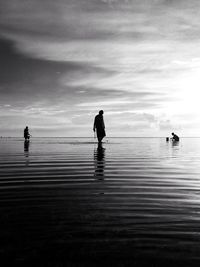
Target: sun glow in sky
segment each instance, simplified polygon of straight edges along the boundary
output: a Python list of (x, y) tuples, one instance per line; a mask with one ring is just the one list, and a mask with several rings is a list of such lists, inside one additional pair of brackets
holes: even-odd
[(200, 136), (200, 107), (199, 103), (200, 83), (200, 1), (196, 0), (109, 0), (14, 0), (0, 1), (0, 121), (1, 129), (0, 135), (13, 136), (22, 136), (23, 128), (28, 125), (33, 136), (92, 136), (92, 126), (94, 117), (101, 108), (105, 111), (105, 123), (108, 136), (169, 136), (172, 130), (182, 136)]

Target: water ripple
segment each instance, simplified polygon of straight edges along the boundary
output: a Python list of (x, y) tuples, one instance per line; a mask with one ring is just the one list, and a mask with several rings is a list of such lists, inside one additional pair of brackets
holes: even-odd
[[(200, 140), (184, 140), (176, 148), (160, 139), (146, 139), (139, 142), (135, 139), (123, 142), (111, 141), (99, 147), (90, 140), (78, 143), (52, 140), (44, 141), (34, 139), (27, 148), (20, 140), (9, 142), (9, 140), (0, 143), (0, 192), (1, 214), (0, 227), (5, 230), (0, 236), (4, 244), (1, 250), (3, 255), (18, 251), (21, 256), (26, 252), (28, 257), (32, 257), (32, 252), (35, 247), (41, 247), (48, 242), (60, 249), (60, 244), (66, 247), (73, 259), (81, 255), (76, 251), (75, 246), (81, 246), (86, 256), (90, 257), (92, 252), (98, 257), (111, 255), (121, 252), (122, 257), (128, 254), (130, 258), (134, 250), (136, 259), (142, 257), (152, 257), (156, 252), (159, 258), (194, 260), (200, 260), (199, 245), (200, 238)], [(18, 241), (19, 237), (23, 245), (18, 249)], [(31, 242), (27, 241), (27, 235), (31, 238)]]

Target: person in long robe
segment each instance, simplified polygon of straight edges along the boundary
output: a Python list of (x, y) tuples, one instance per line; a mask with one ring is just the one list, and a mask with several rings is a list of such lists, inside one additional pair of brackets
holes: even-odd
[(106, 136), (105, 130), (105, 126), (103, 116), (103, 112), (104, 114), (103, 110), (100, 110), (98, 115), (95, 116), (93, 129), (94, 133), (96, 131), (98, 142), (101, 143), (103, 138)]

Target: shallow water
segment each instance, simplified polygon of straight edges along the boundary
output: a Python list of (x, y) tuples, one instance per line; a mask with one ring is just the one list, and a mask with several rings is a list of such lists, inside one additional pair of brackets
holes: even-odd
[(69, 266), (108, 265), (124, 263), (139, 264), (144, 263), (159, 264), (166, 261), (179, 263), (184, 262), (196, 262), (200, 261), (200, 138), (182, 138), (179, 143), (166, 142), (164, 138), (108, 138), (99, 149), (94, 139), (84, 138), (34, 138), (27, 144), (22, 139), (2, 138), (0, 141), (0, 212), (1, 216), (0, 225), (1, 229), (0, 236), (1, 241), (0, 254), (1, 258), (9, 264), (26, 264), (35, 263), (39, 266)]

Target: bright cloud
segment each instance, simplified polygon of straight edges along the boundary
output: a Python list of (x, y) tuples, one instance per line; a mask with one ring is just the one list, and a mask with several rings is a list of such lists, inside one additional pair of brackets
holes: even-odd
[(11, 130), (16, 129), (15, 135), (26, 124), (35, 129), (38, 135), (46, 135), (48, 130), (54, 135), (71, 135), (75, 132), (87, 136), (91, 134), (91, 126), (94, 116), (99, 109), (104, 109), (106, 125), (111, 136), (137, 136), (141, 134), (145, 136), (165, 136), (174, 129), (179, 131), (180, 135), (200, 135), (200, 128), (199, 123), (200, 111), (198, 102), (199, 96), (200, 52), (200, 32), (199, 28), (200, 4), (198, 0), (185, 1), (170, 0), (84, 0), (80, 1), (76, 0), (14, 0), (0, 1), (0, 53), (1, 59), (0, 66), (2, 71), (0, 78), (0, 103), (1, 115), (0, 119), (3, 131), (9, 135)]

